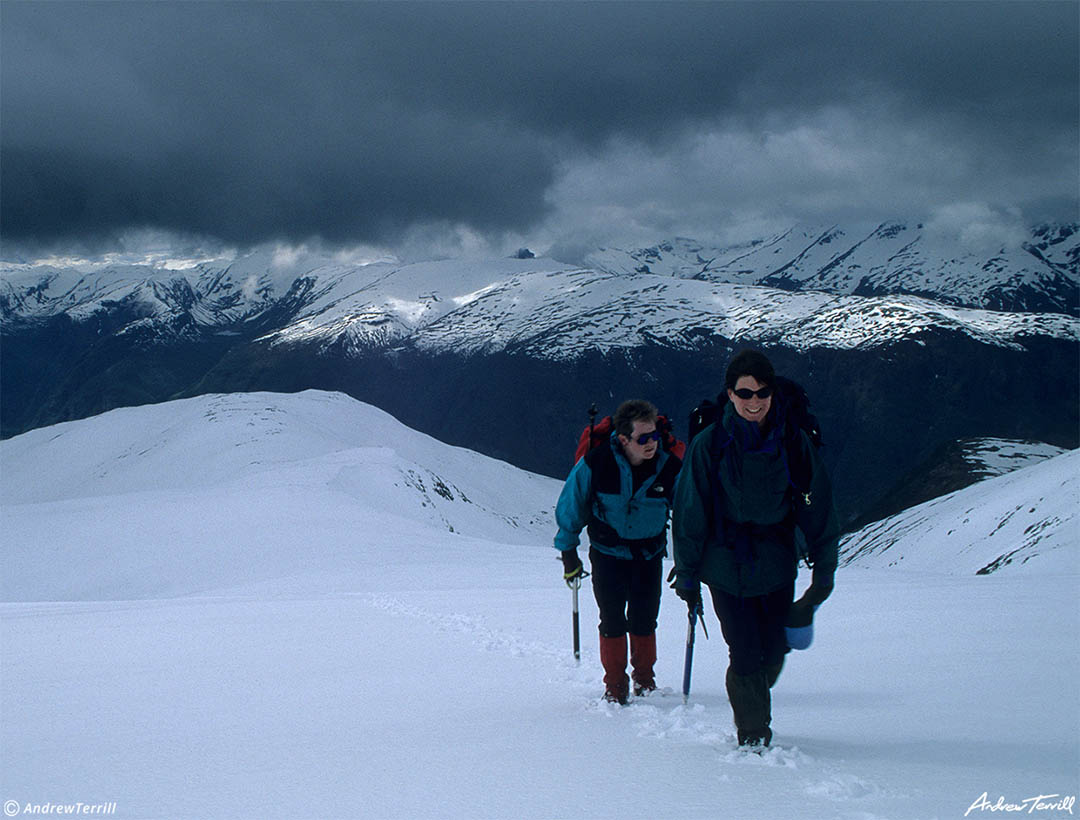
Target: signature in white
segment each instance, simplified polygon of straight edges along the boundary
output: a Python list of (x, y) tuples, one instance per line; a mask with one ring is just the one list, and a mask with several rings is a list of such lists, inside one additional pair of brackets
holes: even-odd
[(1017, 803), (1007, 802), (1004, 796), (1000, 796), (996, 802), (992, 803), (988, 797), (988, 793), (984, 792), (968, 809), (965, 813), (965, 818), (974, 810), (997, 812), (1024, 812), (1031, 814), (1037, 811), (1064, 811), (1072, 815), (1076, 799), (1076, 796), (1063, 796), (1059, 794), (1040, 795), (1027, 798)]

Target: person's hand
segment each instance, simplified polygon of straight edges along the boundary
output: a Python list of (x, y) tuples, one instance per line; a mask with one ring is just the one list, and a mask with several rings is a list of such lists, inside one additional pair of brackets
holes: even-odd
[(667, 578), (678, 597), (687, 603), (688, 609), (692, 612), (698, 612), (702, 611), (702, 600), (701, 595), (700, 582), (693, 582), (683, 581), (681, 584), (677, 577), (676, 571), (673, 567)]
[(786, 626), (790, 628), (803, 628), (811, 625), (816, 606), (808, 602), (804, 596), (791, 604), (786, 622)]
[(787, 625), (791, 627), (805, 627), (812, 623), (814, 613), (818, 606), (826, 600), (832, 592), (834, 583), (831, 573), (827, 576), (815, 571), (811, 584), (800, 598), (791, 605)]
[(815, 607), (824, 602), (830, 595), (834, 587), (834, 577), (832, 572), (827, 573), (815, 569), (813, 573), (811, 585), (800, 599)]
[(676, 586), (675, 591), (679, 598), (686, 602), (689, 610), (697, 612), (701, 610), (702, 606), (702, 601), (700, 584), (695, 584), (690, 587), (684, 587)]
[(564, 569), (564, 579), (568, 586), (572, 586), (574, 579), (580, 580), (587, 575), (584, 570), (583, 564), (575, 548), (561, 552), (561, 557)]

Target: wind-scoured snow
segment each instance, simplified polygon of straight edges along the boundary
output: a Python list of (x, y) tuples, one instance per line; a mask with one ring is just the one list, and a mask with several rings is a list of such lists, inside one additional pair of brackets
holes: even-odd
[(984, 481), (960, 491), (948, 494), (866, 527), (845, 539), (840, 547), (842, 564), (868, 567), (901, 566), (906, 569), (942, 573), (970, 573), (987, 574), (1005, 569), (1035, 575), (1075, 575), (1080, 572), (1080, 449)]
[[(410, 431), (385, 414), (339, 394), (209, 396), (131, 409), (33, 431), (0, 443), (0, 513), (3, 529), (0, 618), (0, 798), (23, 814), (36, 806), (116, 803), (116, 817), (223, 818), (846, 818), (852, 820), (987, 816), (993, 804), (1075, 796), (1080, 763), (1076, 575), (1065, 549), (981, 577), (943, 561), (923, 572), (851, 566), (838, 572), (836, 590), (817, 613), (813, 647), (791, 655), (773, 694), (774, 747), (760, 756), (737, 752), (724, 684), (727, 653), (714, 615), (707, 616), (711, 640), (698, 631), (690, 701), (679, 696), (687, 613), (666, 588), (658, 628), (658, 683), (667, 692), (620, 707), (602, 703), (594, 601), (582, 590), (582, 662), (572, 659), (570, 601), (553, 548), (551, 511), (561, 484)], [(983, 492), (1009, 479), (1011, 496), (1051, 514), (1058, 509), (1052, 477), (1076, 472), (1072, 453), (959, 492), (988, 543), (1005, 537)], [(941, 507), (927, 532), (942, 533), (962, 523)]]

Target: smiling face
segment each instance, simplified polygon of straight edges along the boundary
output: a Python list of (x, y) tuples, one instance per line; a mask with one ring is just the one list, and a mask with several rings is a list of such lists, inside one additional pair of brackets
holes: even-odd
[(627, 459), (632, 466), (637, 466), (654, 457), (659, 446), (659, 437), (655, 420), (634, 420), (631, 437), (619, 434), (619, 440)]
[[(763, 398), (756, 394), (768, 386), (758, 381), (754, 376), (744, 375), (737, 380), (734, 390), (728, 389), (728, 398), (733, 404), (738, 415), (748, 421), (763, 425), (771, 406), (771, 394)], [(737, 392), (754, 391), (754, 395), (749, 398), (741, 398)]]

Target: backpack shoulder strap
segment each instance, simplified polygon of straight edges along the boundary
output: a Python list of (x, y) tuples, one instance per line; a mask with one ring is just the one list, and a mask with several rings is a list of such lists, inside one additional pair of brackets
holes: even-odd
[(785, 435), (784, 442), (784, 448), (791, 491), (793, 506), (802, 503), (809, 507), (811, 500), (812, 467), (808, 447), (808, 442), (804, 440), (803, 430), (791, 424), (792, 429), (789, 435)]
[(724, 426), (722, 422), (722, 412), (716, 416), (713, 426), (708, 445), (710, 454), (716, 459), (723, 458), (730, 449), (733, 438), (731, 434)]
[(592, 495), (603, 493), (617, 495), (620, 491), (621, 476), (610, 441), (605, 441), (588, 451), (584, 458), (592, 474)]

